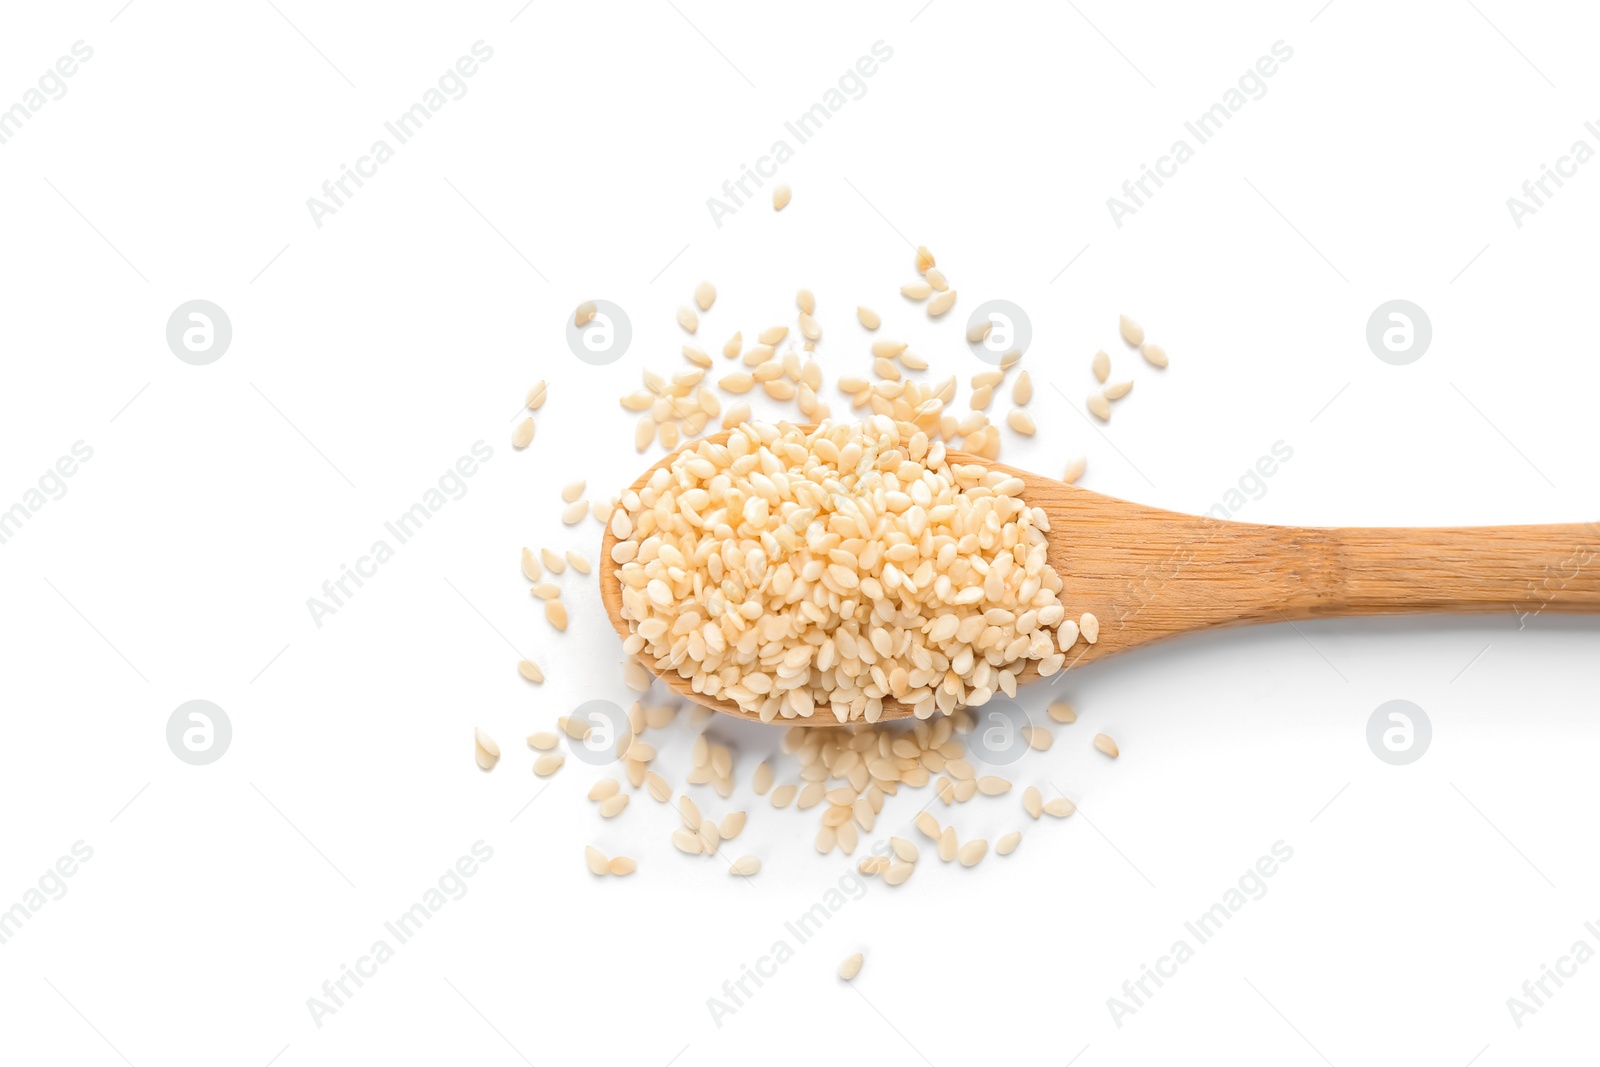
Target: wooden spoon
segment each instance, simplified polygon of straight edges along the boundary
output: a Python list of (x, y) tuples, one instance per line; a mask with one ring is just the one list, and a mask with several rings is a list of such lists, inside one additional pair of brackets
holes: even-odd
[[(1391, 614), (1507, 612), (1523, 617), (1542, 612), (1600, 612), (1600, 525), (1589, 523), (1519, 526), (1412, 528), (1324, 528), (1260, 525), (1186, 515), (1124, 501), (966, 454), (949, 450), (949, 463), (980, 464), (1024, 480), (1024, 500), (1046, 512), (1051, 528), (1048, 561), (1065, 583), (1061, 598), (1070, 613), (1092, 612), (1101, 624), (1095, 645), (1080, 639), (1068, 652), (1067, 668), (1175, 635), (1235, 624)], [(611, 550), (616, 540), (608, 524), (601, 554), (600, 587), (613, 626), (625, 640), (631, 631), (621, 612), (621, 588)], [(759, 722), (732, 702), (694, 693), (688, 680), (669, 670), (664, 681), (688, 699), (725, 713)], [(774, 724), (831, 726), (839, 723), (821, 707), (812, 718), (779, 718)], [(882, 720), (911, 716), (910, 706), (885, 699)], [(1017, 677), (1019, 685), (1039, 677), (1031, 661)], [(649, 480), (654, 467), (633, 484), (636, 492)], [(672, 453), (655, 466), (668, 466), (678, 453)], [(727, 432), (706, 438), (721, 444)]]

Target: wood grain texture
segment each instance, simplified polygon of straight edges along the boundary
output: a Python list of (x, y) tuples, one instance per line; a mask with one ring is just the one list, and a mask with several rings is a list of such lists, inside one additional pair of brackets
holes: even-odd
[[(1061, 596), (1071, 618), (1090, 611), (1101, 621), (1099, 640), (1092, 647), (1081, 640), (1068, 652), (1068, 668), (1184, 633), (1228, 625), (1349, 616), (1445, 612), (1474, 613), (1600, 612), (1600, 524), (1433, 528), (1323, 528), (1248, 524), (1183, 514), (1128, 502), (952, 450), (951, 463), (978, 463), (1023, 479), (1025, 501), (1046, 511), (1051, 523), (1049, 562), (1065, 583)], [(621, 592), (611, 551), (616, 539), (607, 525), (600, 562), (600, 592), (614, 627), (624, 639), (631, 631), (621, 612)], [(694, 693), (689, 681), (670, 671), (663, 680), (687, 698), (724, 713), (759, 721), (730, 702)], [(810, 719), (779, 719), (775, 725), (837, 725), (822, 709)], [(884, 720), (910, 716), (910, 707), (885, 700)], [(1020, 685), (1039, 677), (1031, 663), (1017, 678)], [(646, 483), (654, 467), (633, 484), (636, 491)], [(706, 439), (725, 442), (726, 432)], [(669, 465), (676, 452), (655, 465)]]

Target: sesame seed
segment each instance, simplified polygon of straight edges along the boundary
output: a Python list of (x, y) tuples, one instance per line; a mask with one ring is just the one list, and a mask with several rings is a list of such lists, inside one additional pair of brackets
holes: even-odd
[(1013, 402), (1019, 406), (1026, 405), (1031, 399), (1033, 395), (1033, 386), (1028, 372), (1024, 371), (1019, 376), (1013, 388)]
[(1075, 804), (1070, 799), (1059, 797), (1046, 802), (1042, 808), (1045, 813), (1057, 818), (1064, 818), (1073, 814), (1076, 809)]
[(1070, 704), (1063, 702), (1054, 702), (1049, 705), (1048, 710), (1049, 717), (1057, 723), (1068, 724), (1075, 723), (1077, 718), (1075, 710)]
[(1105, 351), (1101, 350), (1096, 352), (1091, 365), (1092, 373), (1098, 382), (1103, 383), (1107, 380), (1110, 370), (1110, 362), (1109, 357)]
[(498, 744), (487, 733), (480, 729), (475, 729), (475, 761), (480, 768), (485, 771), (492, 770), (500, 758), (500, 750)]
[(1029, 786), (1023, 793), (1023, 808), (1033, 819), (1039, 819), (1042, 809), (1042, 800), (1040, 792), (1036, 787)]

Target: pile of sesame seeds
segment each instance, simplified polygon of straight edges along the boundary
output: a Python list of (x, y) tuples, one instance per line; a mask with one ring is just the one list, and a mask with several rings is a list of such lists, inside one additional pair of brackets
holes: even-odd
[[(643, 374), (643, 389), (621, 397), (622, 408), (639, 415), (633, 439), (639, 453), (657, 444), (669, 452), (723, 429), (770, 450), (779, 437), (807, 434), (796, 427), (753, 424), (748, 395), (757, 390), (778, 403), (793, 402), (804, 423), (824, 425), (820, 441), (867, 430), (892, 437), (896, 447), (921, 449), (924, 462), (948, 446), (988, 460), (997, 459), (1006, 432), (1033, 437), (1037, 427), (1027, 408), (1035, 388), (1016, 351), (971, 379), (968, 413), (953, 412), (957, 380), (923, 381), (929, 363), (905, 343), (874, 336), (855, 373), (839, 374), (836, 386), (862, 424), (834, 424), (817, 355), (824, 334), (814, 293), (797, 290), (795, 323), (762, 327), (749, 347), (736, 329), (718, 351), (739, 368), (715, 376), (716, 358), (695, 343), (682, 344), (685, 367)], [(974, 867), (989, 855), (1010, 856), (1021, 843), (1021, 826), (989, 840), (962, 837), (955, 824), (963, 804), (1006, 802), (1014, 783), (999, 774), (978, 774), (966, 744), (976, 722), (969, 708), (1012, 688), (991, 665), (993, 686), (967, 687), (944, 707), (936, 694), (919, 699), (921, 719), (908, 725), (869, 722), (864, 701), (836, 727), (793, 727), (785, 733), (780, 754), (751, 771), (750, 787), (773, 808), (817, 809), (816, 851), (854, 855), (876, 830), (888, 797), (931, 786), (943, 810), (926, 808), (911, 823), (927, 845), (894, 834), (868, 848), (856, 869), (891, 886), (905, 885), (929, 848), (942, 862)], [(731, 876), (759, 875), (764, 863), (757, 855), (728, 856), (728, 846), (745, 828), (748, 812), (731, 809), (715, 819), (702, 814), (689, 789), (702, 785), (726, 800), (736, 788), (736, 748), (707, 731), (713, 713), (693, 705), (686, 716), (676, 703), (649, 703), (656, 670), (675, 669), (684, 662), (674, 640), (653, 658), (641, 642), (624, 660), (624, 679), (642, 697), (627, 710), (628, 728), (615, 749), (626, 783), (660, 805), (676, 807), (680, 825), (669, 834), (676, 852), (719, 859)], [(624, 494), (590, 501), (580, 480), (562, 490), (562, 524), (626, 525), (637, 565), (648, 535), (633, 537), (662, 500)], [(592, 569), (582, 552), (523, 549), (522, 570), (553, 628), (566, 630), (567, 616), (556, 580), (567, 568), (586, 577)], [(916, 250), (917, 279), (901, 287), (901, 295), (937, 320), (954, 307), (956, 294), (926, 248)], [(1091, 611), (1069, 619), (1059, 602), (1010, 641), (1053, 629), (1048, 656), (1055, 657), (1077, 640), (1096, 641), (1099, 625)], [(554, 776), (564, 765), (559, 742), (584, 743), (593, 728), (574, 717), (561, 716), (555, 728), (528, 736), (537, 776)], [(684, 783), (676, 792), (645, 733), (659, 730), (667, 741), (686, 729), (697, 732)], [(627, 822), (630, 795), (617, 777), (596, 780), (588, 793), (601, 820)], [(674, 317), (693, 343), (716, 305), (716, 288), (703, 281)], [(1023, 788), (1019, 808), (1029, 820), (1070, 817), (1076, 809), (1072, 799)], [(1132, 382), (1109, 383), (1110, 359), (1102, 350), (1090, 368), (1103, 389), (1088, 399), (1091, 412), (1108, 420), (1111, 401), (1127, 396)], [(631, 876), (639, 864), (628, 855), (609, 857), (593, 844), (586, 849), (586, 866), (596, 876)], [(527, 449), (548, 390), (542, 381), (527, 394), (528, 415), (513, 429), (513, 446)], [(1120, 336), (1156, 368), (1168, 365), (1163, 349), (1145, 342), (1142, 327), (1123, 316)], [(779, 708), (751, 689), (752, 709), (773, 721), (805, 708), (785, 695)], [(486, 772), (497, 766), (501, 750), (480, 729), (474, 733), (477, 764)], [(1051, 727), (1038, 725), (1024, 731), (1030, 749), (1048, 750), (1056, 739)], [(669, 585), (669, 605), (650, 595), (651, 576), (643, 583), (649, 621), (656, 607), (682, 606), (679, 590)], [(863, 303), (853, 310), (859, 326), (876, 335), (883, 316)], [(1019, 502), (1020, 529), (1042, 535), (1049, 525)], [(847, 582), (826, 550), (817, 586)], [(1000, 498), (1002, 486), (975, 470), (966, 476), (972, 487)], [(1077, 721), (1071, 706), (1055, 702), (1048, 713), (1058, 726)], [(544, 670), (526, 659), (517, 668), (529, 684), (543, 684)], [(840, 964), (840, 979), (854, 980), (863, 965), (860, 952)], [(1115, 741), (1099, 733), (1091, 745), (1109, 758), (1119, 755)], [(1065, 464), (1064, 481), (1077, 481), (1087, 465), (1081, 456)], [(903, 680), (884, 676), (880, 689), (906, 691), (912, 676), (909, 667)], [(988, 411), (1009, 392), (1010, 408), (999, 422), (991, 422)], [(592, 301), (573, 313), (579, 327), (596, 314)], [(773, 194), (776, 211), (790, 201), (785, 187)], [(703, 440), (684, 456), (695, 457), (708, 461)], [(928, 618), (926, 636), (948, 624)], [(828, 589), (835, 600), (850, 590)]]

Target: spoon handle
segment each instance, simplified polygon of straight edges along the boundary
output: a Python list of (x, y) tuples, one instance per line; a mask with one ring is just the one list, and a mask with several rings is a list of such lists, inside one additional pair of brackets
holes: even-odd
[(1101, 624), (1101, 643), (1079, 658), (1092, 659), (1166, 637), (1230, 624), (1392, 614), (1509, 612), (1522, 621), (1541, 612), (1600, 612), (1600, 523), (1469, 527), (1378, 528), (1259, 525), (1165, 511), (1039, 480), (1031, 489), (1050, 514), (1053, 566), (1069, 579), (1064, 600), (1091, 605)]
[(1417, 528), (1345, 528), (1303, 531), (1323, 563), (1319, 581), (1308, 583), (1311, 597), (1299, 605), (1310, 616), (1438, 612), (1467, 613), (1510, 611), (1522, 619), (1542, 612), (1600, 612), (1600, 524), (1578, 523), (1549, 525)]

